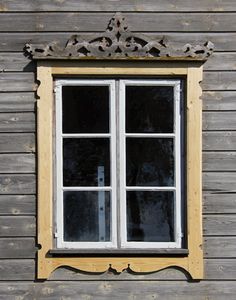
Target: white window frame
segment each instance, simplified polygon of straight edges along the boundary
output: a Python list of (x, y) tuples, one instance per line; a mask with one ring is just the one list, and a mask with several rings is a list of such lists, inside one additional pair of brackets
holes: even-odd
[[(121, 248), (181, 248), (182, 240), (181, 215), (181, 145), (180, 141), (181, 137), (181, 122), (180, 99), (180, 80), (157, 80), (120, 80), (119, 96), (120, 102), (120, 138), (119, 136), (120, 144), (120, 212), (121, 236)], [(175, 242), (127, 242), (127, 224), (126, 201), (126, 190), (142, 191), (174, 191), (175, 195), (174, 215), (175, 219), (174, 223), (175, 235)], [(173, 138), (175, 147), (174, 158), (175, 156), (175, 187), (136, 187), (126, 186), (126, 137), (161, 138)], [(147, 133), (141, 134), (125, 133), (125, 101), (126, 97), (125, 93), (126, 87), (130, 85), (135, 86), (172, 86), (174, 89), (174, 133)]]
[[(181, 248), (182, 244), (182, 233), (181, 182), (181, 125), (180, 102), (180, 89), (181, 81), (169, 79), (164, 80), (160, 79), (141, 80), (137, 79), (128, 80), (118, 79), (105, 80), (99, 79), (94, 80), (84, 79), (57, 79), (55, 82), (55, 89), (56, 95), (55, 99), (56, 117), (56, 156), (55, 163), (57, 176), (56, 177), (56, 244), (56, 248), (81, 249), (91, 248), (110, 249), (119, 249), (133, 248), (140, 249)], [(174, 226), (175, 230), (175, 242), (127, 242), (127, 235), (126, 212), (126, 190), (155, 191), (175, 191), (175, 204), (174, 208), (175, 216)], [(125, 142), (126, 136), (139, 137), (173, 138), (175, 147), (175, 187), (126, 187)], [(67, 242), (63, 241), (63, 190), (80, 191), (110, 191), (111, 195), (111, 242)], [(111, 180), (111, 187), (63, 187), (62, 165), (63, 161), (62, 150), (62, 143), (63, 137), (83, 138), (94, 137), (109, 137), (110, 141)], [(134, 85), (172, 86), (174, 89), (174, 133), (125, 134), (125, 86)], [(106, 134), (62, 134), (62, 86), (79, 86), (77, 85), (100, 86), (109, 86), (110, 96), (110, 133)], [(119, 165), (120, 175), (117, 182), (117, 166)], [(117, 136), (119, 140), (117, 148)], [(119, 191), (119, 197), (116, 196)], [(116, 183), (119, 182), (119, 187)]]
[[(56, 111), (56, 157), (55, 161), (56, 169), (56, 214), (56, 244), (57, 248), (74, 248), (78, 249), (89, 248), (117, 248), (117, 230), (116, 226), (117, 222), (116, 207), (116, 158), (115, 154), (116, 144), (116, 126), (115, 103), (113, 103), (115, 99), (115, 84), (114, 80), (76, 80), (68, 79), (66, 80), (56, 80), (55, 83), (56, 101), (55, 105)], [(98, 242), (71, 242), (63, 240), (64, 230), (62, 221), (64, 216), (63, 207), (63, 191), (110, 191), (111, 207), (111, 219), (114, 220), (111, 224), (111, 241), (107, 242), (100, 241)], [(111, 182), (110, 186), (102, 187), (63, 187), (63, 163), (62, 144), (63, 138), (110, 138), (110, 174)], [(81, 134), (62, 134), (62, 86), (83, 86), (109, 86), (109, 133)]]

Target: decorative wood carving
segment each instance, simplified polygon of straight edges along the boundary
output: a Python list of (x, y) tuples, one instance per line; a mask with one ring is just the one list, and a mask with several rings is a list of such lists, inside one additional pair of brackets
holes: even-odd
[(77, 34), (70, 37), (65, 46), (61, 46), (56, 42), (52, 42), (46, 45), (28, 44), (25, 45), (25, 54), (34, 59), (117, 59), (128, 59), (132, 58), (141, 59), (153, 59), (168, 60), (172, 59), (179, 60), (205, 60), (210, 56), (213, 51), (214, 46), (212, 42), (207, 42), (203, 45), (196, 45), (186, 44), (181, 48), (176, 48), (172, 46), (169, 46), (165, 38), (158, 41), (149, 40), (148, 38), (143, 35), (136, 35), (130, 31), (124, 17), (123, 17), (121, 13), (116, 13), (110, 20), (106, 31), (102, 34), (95, 36), (88, 41), (80, 41), (80, 38)]

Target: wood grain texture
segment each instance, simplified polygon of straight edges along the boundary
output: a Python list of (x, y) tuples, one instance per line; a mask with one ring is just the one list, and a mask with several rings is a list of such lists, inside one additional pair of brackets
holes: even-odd
[(236, 110), (236, 92), (234, 91), (208, 91), (203, 93), (202, 97), (203, 101), (203, 109), (206, 110), (218, 110), (222, 111), (227, 110)]
[(207, 258), (221, 258), (223, 253), (224, 258), (236, 258), (236, 250), (235, 252), (236, 246), (236, 237), (231, 237), (233, 236), (227, 237), (221, 237), (215, 236), (217, 237), (205, 237), (204, 240), (203, 246), (204, 252), (204, 256)]
[(13, 259), (13, 258), (17, 259), (22, 258), (35, 258), (36, 250), (35, 243), (35, 239), (33, 238), (19, 238), (13, 237), (15, 238), (0, 238), (0, 258), (9, 259)]
[(4, 92), (5, 93), (0, 93), (0, 111), (3, 112), (19, 112), (34, 111), (35, 109), (35, 97), (34, 93), (23, 93), (25, 92), (13, 93), (15, 92), (10, 93)]
[(236, 259), (206, 259), (205, 262), (205, 277), (206, 279), (217, 280), (217, 279), (224, 280), (235, 280), (236, 274)]
[(231, 194), (218, 193), (213, 191), (214, 192), (207, 192), (203, 193), (203, 212), (206, 213), (212, 213), (216, 214), (218, 213), (223, 214), (221, 213), (228, 214), (226, 213), (232, 214), (232, 213), (236, 214), (236, 194), (233, 193)]
[(221, 300), (225, 299), (230, 300), (235, 300), (236, 288), (236, 282), (232, 280), (228, 282), (220, 281), (221, 282), (213, 281), (203, 281), (198, 283), (194, 282), (189, 282), (179, 281), (175, 282), (171, 281), (158, 281), (154, 283), (151, 281), (141, 281), (137, 282), (133, 281), (129, 282), (126, 281), (104, 282), (89, 281), (78, 284), (78, 282), (66, 282), (62, 281), (54, 282), (18, 282), (0, 283), (0, 293), (3, 299), (9, 300), (24, 297), (30, 299), (37, 299), (54, 300), (62, 298), (73, 300), (83, 300), (87, 299), (106, 300), (110, 299), (119, 300), (124, 299), (147, 300), (156, 299), (160, 298), (166, 300)]
[(36, 211), (36, 199), (34, 195), (0, 195), (0, 215), (35, 215)]
[(35, 114), (33, 113), (28, 112), (24, 113), (1, 113), (0, 116), (0, 132), (34, 132), (35, 130)]
[(216, 111), (218, 112), (204, 112), (203, 115), (203, 130), (209, 131), (212, 130), (212, 131), (217, 130), (225, 131), (236, 130), (236, 112), (234, 111), (220, 112)]
[(205, 236), (208, 235), (212, 235), (216, 236), (220, 235), (229, 236), (236, 235), (236, 215), (207, 215), (203, 217), (203, 232)]
[(17, 71), (19, 71), (32, 72), (36, 70), (36, 66), (35, 62), (30, 61), (27, 57), (25, 57), (23, 52), (17, 53), (11, 53), (5, 52), (7, 53), (2, 52), (4, 53), (0, 53), (0, 72)]
[(35, 152), (35, 135), (31, 133), (19, 133), (15, 134), (11, 133), (0, 133), (0, 153), (4, 153), (25, 152)]
[(20, 281), (27, 280), (34, 280), (35, 276), (34, 273), (35, 265), (35, 261), (32, 259), (3, 259), (5, 260), (0, 260), (0, 267), (1, 273), (0, 280), (10, 280), (8, 281), (15, 280), (22, 280)]
[(220, 151), (235, 151), (236, 149), (236, 132), (232, 131), (219, 131), (217, 132), (203, 132), (203, 148), (204, 150), (213, 151), (217, 150)]
[(207, 191), (221, 192), (224, 193), (231, 193), (236, 192), (236, 173), (234, 172), (204, 172), (203, 175), (203, 189)]
[(228, 53), (220, 52), (222, 53), (214, 53), (207, 61), (204, 66), (204, 69), (206, 70), (210, 70), (219, 71), (217, 70), (224, 71), (232, 71), (236, 70), (236, 53), (234, 52), (230, 53), (226, 52)]
[[(91, 14), (86, 12), (82, 13), (72, 12), (74, 13), (56, 13), (58, 12), (46, 13), (14, 13), (14, 22), (9, 22), (9, 18), (13, 18), (13, 14), (6, 13), (1, 14), (0, 25), (0, 32), (21, 32), (34, 31), (39, 32), (52, 31), (56, 32), (63, 31), (86, 31), (90, 32), (105, 31), (109, 21), (113, 17), (114, 13), (103, 13), (103, 12)], [(232, 28), (236, 28), (236, 13), (219, 13), (215, 14), (203, 13), (183, 13), (179, 14), (173, 13), (146, 13), (140, 12), (139, 14), (129, 13), (125, 13), (123, 14), (126, 19), (131, 31), (160, 32), (177, 31), (200, 32), (198, 31), (211, 32), (217, 31), (222, 32), (232, 31)], [(64, 22), (60, 22), (63, 18)]]
[(35, 91), (37, 86), (35, 82), (35, 77), (34, 73), (0, 73), (0, 92), (18, 92)]
[(3, 1), (0, 10), (2, 12), (15, 12), (26, 11), (30, 12), (33, 11), (38, 12), (59, 11), (63, 12), (64, 11), (88, 11), (92, 12), (111, 11), (124, 11), (135, 12), (137, 13), (146, 11), (151, 12), (167, 12), (165, 11), (174, 12), (189, 12), (200, 11), (214, 12), (235, 11), (235, 2), (232, 0), (225, 1), (221, 0), (216, 2), (212, 6), (212, 2), (201, 0), (196, 3), (195, 1), (182, 0), (174, 1), (175, 0), (167, 1), (161, 1), (157, 3), (155, 0), (136, 0), (135, 2), (131, 2), (123, 0), (107, 0), (105, 4), (103, 0), (96, 0), (88, 1), (84, 0), (76, 1), (78, 0), (56, 1), (43, 1), (37, 2), (29, 0), (21, 0), (21, 2), (14, 0), (9, 1)]
[(236, 171), (236, 152), (207, 152), (203, 153), (203, 170), (206, 171)]
[(91, 273), (84, 272), (70, 268), (61, 267), (55, 270), (48, 279), (48, 281), (62, 280), (69, 281), (82, 281), (92, 280), (90, 281), (102, 280), (100, 281), (106, 280), (119, 281), (124, 280), (128, 281), (132, 279), (133, 280), (163, 280), (186, 280), (186, 274), (183, 272), (174, 268), (168, 268), (157, 272), (145, 273), (147, 274), (141, 273), (135, 273), (131, 271), (125, 271), (121, 273), (116, 273), (111, 270), (100, 274)]
[(31, 174), (15, 175), (10, 174), (6, 174), (4, 175), (0, 175), (0, 194), (5, 194), (3, 195), (12, 194), (35, 194), (36, 190), (36, 186), (35, 175)]
[(0, 154), (0, 173), (34, 173), (35, 171), (35, 163), (36, 165), (35, 159), (35, 155), (33, 154)]
[(36, 226), (35, 217), (29, 216), (0, 216), (0, 236), (5, 237), (23, 237), (35, 236), (35, 230)]
[(204, 72), (203, 81), (201, 85), (204, 91), (205, 90), (221, 90), (223, 91), (236, 90), (236, 72), (234, 71), (229, 72), (225, 71), (220, 71), (222, 72)]
[[(176, 281), (182, 280), (188, 284), (193, 293), (193, 287), (191, 287), (191, 283), (187, 283), (184, 279), (186, 279), (183, 273), (174, 269), (166, 269), (161, 271), (148, 274), (131, 274), (124, 272), (118, 275), (114, 275), (113, 273), (109, 272), (98, 275), (99, 280), (114, 281), (121, 281), (126, 280), (126, 282), (130, 282), (130, 280), (140, 281), (145, 280), (146, 282), (157, 281), (152, 283), (153, 287), (157, 285), (159, 279), (161, 281), (166, 281), (175, 280), (174, 284), (178, 285)], [(223, 259), (204, 259), (205, 271), (204, 279), (215, 279), (234, 280), (236, 275), (236, 259), (232, 258), (228, 259), (227, 258)], [(80, 284), (88, 279), (92, 282), (96, 280), (96, 275), (83, 273), (76, 271), (64, 268), (60, 268), (54, 272), (49, 280), (58, 280), (69, 281), (71, 280), (76, 281), (80, 281)], [(195, 283), (196, 288), (198, 289), (201, 283), (205, 282), (203, 281), (199, 283)], [(199, 297), (199, 291), (198, 294)]]
[[(236, 51), (236, 33), (232, 32), (223, 32), (225, 33), (217, 32), (208, 33), (206, 32), (191, 32), (193, 33), (185, 32), (180, 33), (176, 32), (157, 32), (153, 33), (145, 32), (141, 30), (149, 39), (160, 40), (164, 35), (169, 42), (169, 44), (173, 44), (180, 47), (187, 43), (196, 44), (203, 44), (207, 41), (213, 42), (215, 46), (215, 51)], [(56, 41), (65, 45), (65, 42), (68, 40), (72, 33), (70, 32), (24, 32), (25, 33), (17, 32), (10, 32), (8, 33), (0, 32), (0, 43), (1, 51), (15, 51), (22, 52), (23, 49), (26, 43), (37, 43), (41, 44), (48, 43), (52, 41)], [(82, 32), (78, 29), (76, 29), (75, 34), (79, 34), (81, 40), (88, 40), (95, 34)], [(105, 30), (106, 26), (105, 25), (101, 32)]]

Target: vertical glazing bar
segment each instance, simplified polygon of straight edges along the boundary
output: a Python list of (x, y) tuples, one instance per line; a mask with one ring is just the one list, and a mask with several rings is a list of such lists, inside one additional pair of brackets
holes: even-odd
[(180, 81), (175, 84), (174, 88), (174, 92), (175, 114), (175, 119), (174, 117), (175, 123), (175, 185), (176, 189), (175, 194), (175, 240), (177, 244), (177, 247), (181, 247), (182, 234), (181, 225), (181, 115), (180, 94)]
[(126, 88), (124, 80), (120, 80), (120, 89), (119, 93), (120, 107), (119, 111), (120, 113), (120, 147), (119, 149), (120, 153), (120, 235), (121, 247), (125, 247), (127, 240), (127, 220), (126, 213), (127, 215), (126, 208), (126, 145), (125, 147), (126, 142), (125, 137), (125, 88)]
[[(98, 215), (99, 233), (99, 241), (104, 241), (105, 239), (105, 221), (105, 191), (99, 191), (98, 194)], [(104, 166), (98, 166), (98, 175), (97, 173), (98, 179), (98, 186), (104, 186)]]
[(111, 227), (112, 235), (111, 239), (112, 247), (117, 247), (117, 203), (116, 198), (117, 194), (116, 193), (117, 188), (116, 167), (117, 169), (116, 163), (117, 165), (116, 158), (116, 103), (115, 84), (115, 80), (109, 80), (110, 94), (110, 135), (111, 133), (110, 142), (110, 146), (111, 178), (111, 189), (112, 187), (111, 195), (112, 203), (111, 208), (112, 206), (111, 219)]
[(62, 96), (62, 86), (60, 82), (56, 82), (55, 90), (56, 94), (55, 100), (56, 118), (56, 151), (57, 155), (55, 160), (56, 168), (56, 195), (57, 199), (56, 204), (56, 218), (57, 222), (56, 231), (55, 237), (56, 235), (57, 246), (59, 247), (62, 245), (63, 241), (64, 224), (63, 223), (63, 179), (63, 165), (62, 160), (63, 162), (62, 151)]

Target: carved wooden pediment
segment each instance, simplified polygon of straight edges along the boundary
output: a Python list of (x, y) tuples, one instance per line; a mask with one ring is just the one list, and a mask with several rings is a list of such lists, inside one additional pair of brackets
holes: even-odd
[(70, 37), (65, 46), (61, 46), (56, 42), (52, 42), (48, 44), (41, 45), (35, 44), (25, 44), (25, 54), (34, 59), (118, 59), (151, 59), (168, 60), (172, 59), (179, 60), (205, 60), (210, 56), (213, 51), (214, 46), (211, 42), (207, 42), (203, 45), (196, 45), (186, 44), (180, 48), (170, 47), (164, 37), (158, 41), (150, 40), (143, 35), (139, 35), (131, 32), (129, 29), (124, 17), (121, 13), (116, 13), (110, 20), (106, 30), (103, 34), (96, 35), (88, 41), (82, 40), (79, 35), (74, 35)]

